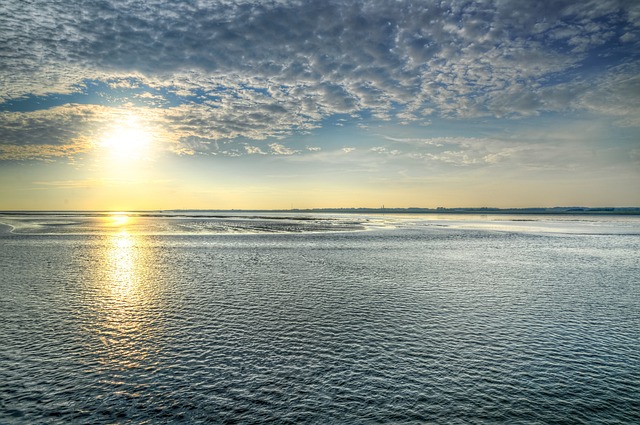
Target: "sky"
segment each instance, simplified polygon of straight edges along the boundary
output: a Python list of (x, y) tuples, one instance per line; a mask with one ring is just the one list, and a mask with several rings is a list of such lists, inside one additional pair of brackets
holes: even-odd
[(77, 1), (3, 0), (0, 4), (0, 210), (279, 209), (353, 207), (473, 207), (640, 206), (640, 2), (604, 0), (587, 1), (539, 0), (454, 1), (212, 0), (95, 0)]

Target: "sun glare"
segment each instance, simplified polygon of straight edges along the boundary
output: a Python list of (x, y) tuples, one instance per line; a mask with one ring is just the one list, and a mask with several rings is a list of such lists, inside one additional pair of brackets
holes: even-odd
[(135, 159), (141, 159), (147, 155), (150, 144), (150, 134), (137, 120), (132, 118), (116, 126), (109, 132), (104, 137), (100, 145), (111, 157), (120, 161)]
[(108, 217), (108, 224), (111, 226), (118, 227), (122, 227), (130, 223), (131, 219), (131, 217), (125, 213), (118, 212), (113, 214)]

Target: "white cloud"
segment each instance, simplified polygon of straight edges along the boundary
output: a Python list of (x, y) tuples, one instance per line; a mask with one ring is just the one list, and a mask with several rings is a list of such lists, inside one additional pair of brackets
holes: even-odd
[(266, 155), (266, 153), (262, 151), (260, 147), (246, 145), (245, 147), (245, 151), (249, 154), (255, 154)]
[(277, 143), (272, 143), (268, 145), (271, 149), (271, 152), (276, 155), (293, 155), (299, 152), (297, 151), (289, 148), (281, 144)]
[(586, 109), (601, 114), (607, 115), (616, 118), (619, 125), (640, 127), (640, 75), (636, 72), (624, 72), (613, 73), (602, 78), (597, 82), (596, 86), (583, 92), (576, 100), (576, 107)]
[(415, 138), (385, 137), (396, 150), (383, 146), (372, 148), (372, 152), (389, 156), (396, 156), (434, 163), (439, 163), (459, 167), (490, 167), (497, 166), (533, 170), (569, 170), (590, 163), (593, 159), (589, 149), (585, 149), (585, 145), (596, 143), (601, 134), (602, 129), (599, 125), (584, 123), (575, 123), (565, 128), (556, 126), (540, 129), (524, 129), (516, 134), (507, 134), (500, 137), (447, 137)]
[[(589, 110), (615, 117), (621, 125), (638, 125), (635, 83), (623, 69), (595, 69), (591, 75), (604, 82), (600, 87), (558, 78), (583, 66), (583, 60), (596, 58), (602, 45), (624, 41), (617, 54), (635, 62), (633, 40), (639, 40), (638, 6), (616, 1), (467, 1), (419, 2), (400, 0), (393, 2), (288, 0), (265, 2), (255, 0), (204, 2), (109, 0), (87, 3), (9, 0), (0, 5), (0, 45), (4, 46), (0, 72), (0, 102), (31, 94), (66, 93), (82, 90), (84, 80), (100, 80), (114, 89), (152, 88), (159, 91), (139, 93), (165, 109), (152, 112), (165, 130), (172, 132), (176, 152), (211, 152), (212, 142), (237, 138), (257, 140), (280, 139), (316, 128), (322, 119), (332, 115), (369, 113), (376, 119), (412, 123), (425, 122), (425, 117), (523, 117), (550, 111)], [(4, 144), (22, 145), (40, 137), (69, 141), (80, 133), (78, 124), (51, 110), (49, 119), (53, 133), (36, 123), (25, 137), (26, 126), (3, 128)], [(234, 152), (250, 153), (240, 146)]]

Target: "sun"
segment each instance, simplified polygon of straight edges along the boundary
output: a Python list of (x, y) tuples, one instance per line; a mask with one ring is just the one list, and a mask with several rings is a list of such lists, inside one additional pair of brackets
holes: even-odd
[(130, 217), (125, 213), (121, 212), (116, 212), (118, 213), (113, 213), (109, 218), (110, 224), (113, 226), (119, 227), (124, 226), (130, 221)]
[(136, 159), (141, 159), (145, 157), (150, 146), (150, 134), (135, 118), (131, 118), (126, 121), (115, 126), (105, 135), (100, 144), (101, 147), (113, 158), (122, 161)]

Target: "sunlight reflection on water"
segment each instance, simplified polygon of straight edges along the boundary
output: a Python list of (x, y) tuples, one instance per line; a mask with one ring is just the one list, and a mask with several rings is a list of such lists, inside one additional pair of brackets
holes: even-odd
[[(140, 237), (129, 233), (125, 228), (121, 227), (116, 231), (108, 236), (100, 254), (101, 260), (96, 271), (96, 283), (100, 289), (95, 292), (97, 299), (92, 301), (99, 311), (95, 325), (101, 343), (99, 356), (102, 364), (115, 366), (121, 369), (140, 367), (143, 361), (149, 356), (150, 345), (149, 340), (154, 334), (155, 325), (151, 308), (154, 302), (153, 282), (149, 278), (148, 270), (151, 266), (145, 245), (139, 241)], [(123, 225), (131, 221), (127, 216), (117, 216), (113, 219)]]
[(133, 237), (124, 230), (111, 236), (110, 245), (106, 253), (107, 257), (107, 264), (111, 269), (111, 281), (109, 287), (112, 296), (120, 301), (125, 301), (130, 296), (135, 293), (138, 277), (136, 271), (136, 262), (135, 253), (133, 247)]

